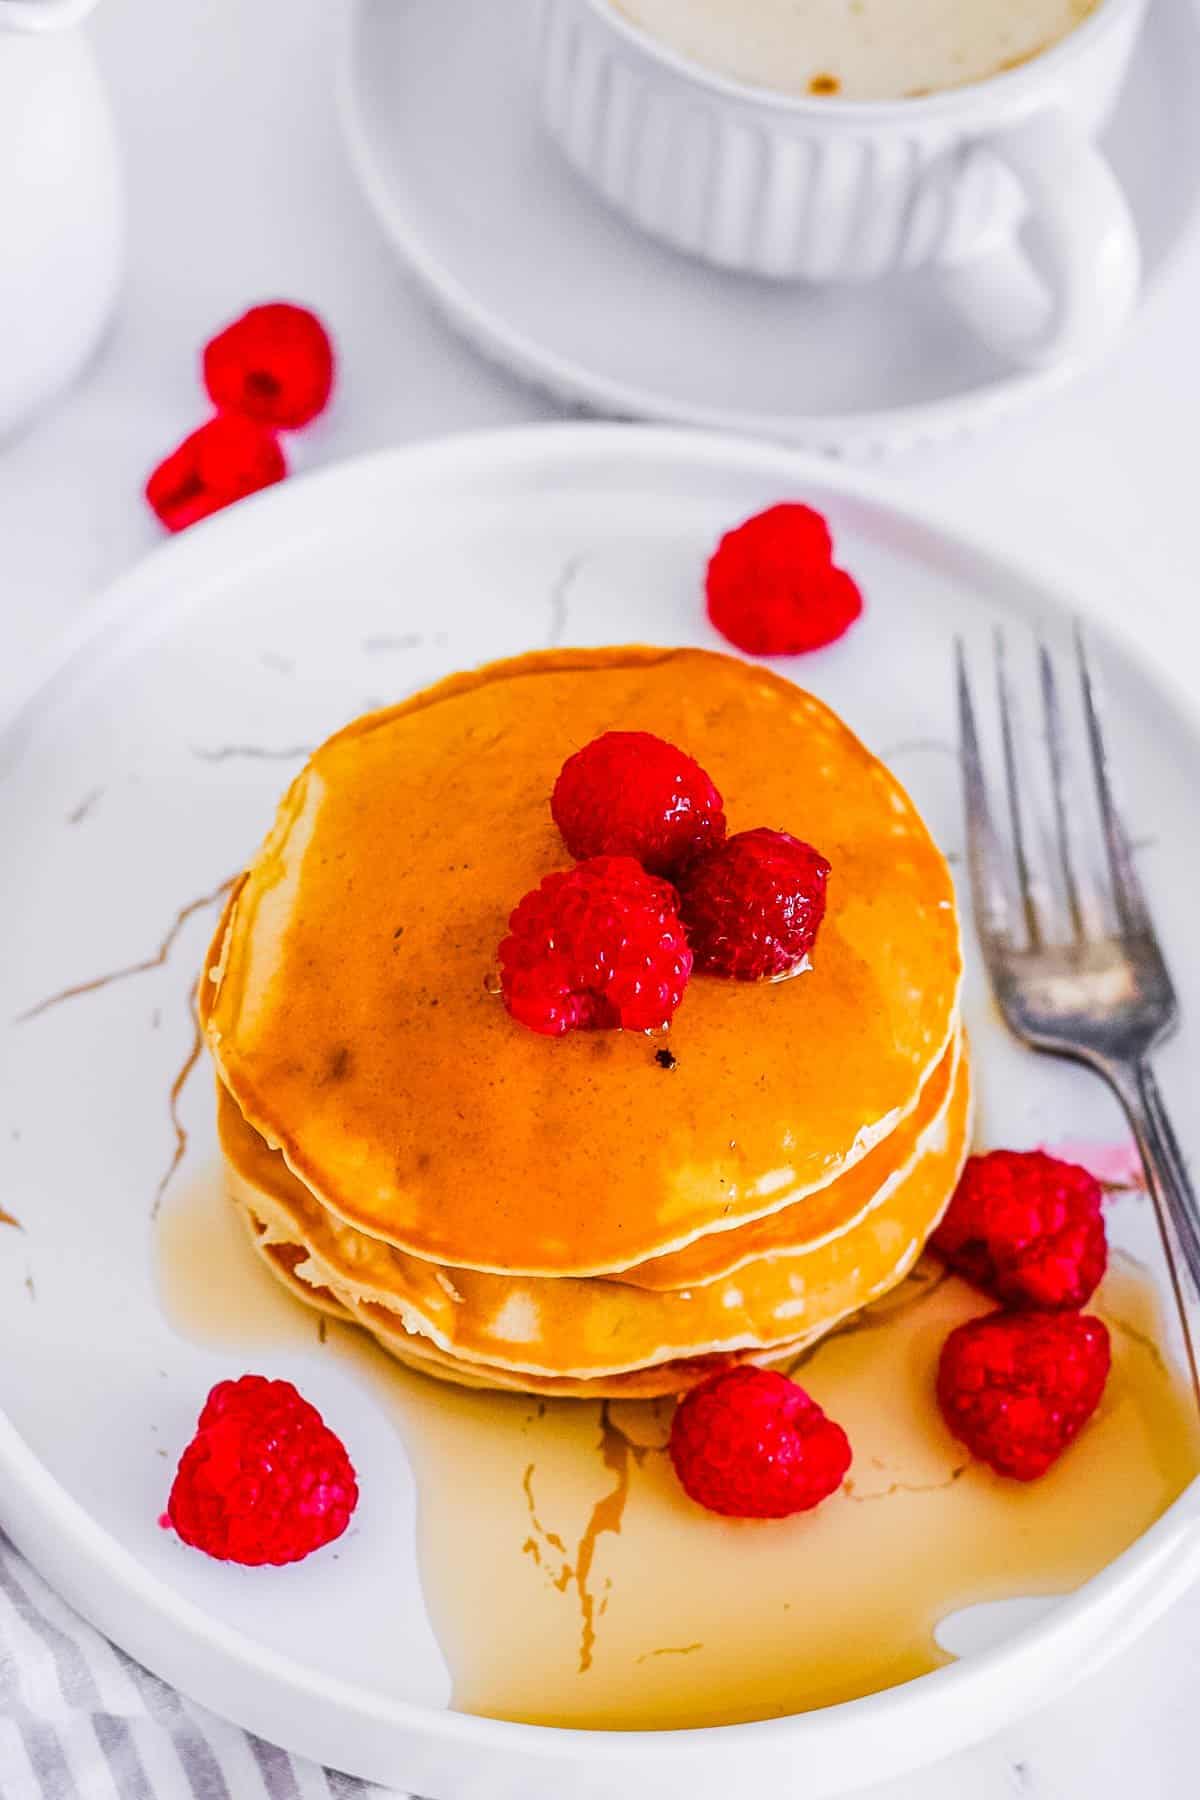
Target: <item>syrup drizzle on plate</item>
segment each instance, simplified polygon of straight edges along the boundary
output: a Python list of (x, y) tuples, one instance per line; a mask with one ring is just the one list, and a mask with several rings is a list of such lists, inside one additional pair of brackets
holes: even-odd
[(999, 1480), (947, 1434), (933, 1399), (933, 1371), (945, 1333), (988, 1303), (928, 1260), (891, 1296), (807, 1353), (795, 1374), (849, 1433), (856, 1457), (843, 1490), (814, 1513), (779, 1522), (728, 1521), (705, 1513), (681, 1493), (665, 1451), (672, 1407), (662, 1402), (576, 1402), (461, 1391), (403, 1369), (354, 1328), (325, 1319), (293, 1301), (258, 1260), (214, 1172), (164, 1203), (156, 1231), (163, 1307), (180, 1334), (230, 1350), (232, 1375), (263, 1345), (285, 1345), (343, 1359), (369, 1388), (402, 1437), (420, 1490), (420, 1557), (426, 1602), (463, 1711), (545, 1724), (624, 1729), (730, 1723), (778, 1716), (851, 1699), (918, 1676), (952, 1660), (936, 1639), (940, 1622), (982, 1602), (1067, 1593), (1102, 1569), (1160, 1515), (1200, 1469), (1200, 1433), (1186, 1383), (1166, 1353), (1153, 1279), (1119, 1252), (1094, 1304), (1113, 1330), (1114, 1368), (1101, 1410), (1051, 1474), (1031, 1486)]

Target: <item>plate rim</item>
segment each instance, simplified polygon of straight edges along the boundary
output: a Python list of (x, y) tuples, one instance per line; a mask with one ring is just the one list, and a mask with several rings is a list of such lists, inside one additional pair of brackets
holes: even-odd
[[(1068, 619), (1076, 609), (1054, 580), (980, 533), (957, 526), (938, 507), (897, 492), (887, 479), (772, 442), (643, 425), (562, 422), (466, 432), (376, 451), (295, 477), (165, 542), (109, 583), (66, 632), (57, 635), (50, 655), (0, 717), (0, 766), (19, 763), (22, 740), (69, 676), (102, 650), (112, 632), (131, 628), (152, 606), (158, 618), (166, 611), (195, 603), (215, 577), (286, 542), (289, 517), (310, 526), (366, 483), (411, 479), (414, 470), (442, 479), (494, 470), (507, 473), (549, 461), (559, 473), (573, 458), (629, 471), (637, 462), (760, 474), (863, 505), (997, 576), (1000, 593), (1021, 594)], [(537, 1759), (575, 1752), (609, 1765), (682, 1757), (722, 1746), (782, 1744), (839, 1730), (847, 1723), (879, 1729), (893, 1711), (911, 1713), (918, 1690), (929, 1707), (958, 1704), (1037, 1644), (1048, 1650), (1087, 1614), (1119, 1600), (1128, 1578), (1177, 1562), (1167, 1578), (1178, 1591), (1200, 1574), (1200, 1475), (1148, 1530), (1093, 1578), (1060, 1600), (1051, 1613), (990, 1649), (888, 1690), (826, 1708), (746, 1724), (618, 1732), (491, 1719), (394, 1697), (316, 1670), (259, 1642), (150, 1573), (51, 1473), (0, 1406), (0, 1523), (11, 1513), (8, 1486), (92, 1568), (139, 1598), (159, 1622), (249, 1674), (269, 1677), (295, 1696), (332, 1705), (361, 1719), (475, 1750), (520, 1751)], [(1097, 617), (1088, 630), (1166, 699), (1200, 747), (1200, 702), (1177, 673), (1151, 658), (1125, 625)], [(1117, 1632), (1079, 1674), (1089, 1673), (1123, 1641)], [(1146, 1598), (1150, 1579), (1126, 1598)], [(32, 1534), (17, 1528), (17, 1545)], [(68, 1602), (90, 1617), (73, 1594)]]
[[(665, 426), (702, 431), (729, 431), (835, 457), (883, 457), (949, 441), (1006, 418), (1041, 395), (1055, 393), (1104, 360), (1139, 319), (1189, 243), (1200, 235), (1200, 191), (1182, 230), (1139, 297), (1133, 315), (1115, 337), (1039, 370), (1015, 370), (960, 394), (863, 412), (799, 412), (782, 417), (665, 399), (637, 386), (610, 378), (541, 345), (476, 298), (412, 226), (376, 156), (360, 98), (357, 71), (360, 42), (379, 0), (351, 0), (343, 22), (335, 69), (335, 105), (352, 172), (388, 244), (456, 334), (486, 360), (560, 403), (616, 420), (637, 419)], [(1142, 29), (1143, 40), (1165, 0), (1156, 0)], [(1193, 7), (1192, 28), (1200, 24)]]

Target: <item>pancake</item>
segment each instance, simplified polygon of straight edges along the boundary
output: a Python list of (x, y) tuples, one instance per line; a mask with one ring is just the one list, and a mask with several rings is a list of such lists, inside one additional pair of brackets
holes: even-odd
[(427, 1340), (395, 1328), (394, 1321), (373, 1326), (366, 1307), (345, 1306), (324, 1296), (295, 1274), (295, 1266), (304, 1253), (267, 1240), (264, 1228), (248, 1213), (242, 1215), (255, 1248), (277, 1280), (304, 1303), (345, 1323), (363, 1327), (392, 1358), (417, 1372), (467, 1389), (527, 1393), (562, 1399), (650, 1399), (680, 1394), (717, 1369), (734, 1363), (753, 1362), (769, 1367), (803, 1351), (804, 1341), (755, 1356), (701, 1357), (595, 1381), (575, 1380), (564, 1377), (522, 1377), (509, 1371), (456, 1361)]
[(607, 1279), (658, 1291), (703, 1285), (734, 1273), (747, 1263), (763, 1257), (811, 1247), (841, 1231), (882, 1201), (906, 1168), (933, 1123), (945, 1113), (962, 1051), (962, 1037), (960, 1032), (923, 1088), (919, 1100), (897, 1129), (849, 1169), (820, 1190), (761, 1219), (698, 1238), (684, 1248), (611, 1275)]
[[(334, 1217), (415, 1257), (462, 1269), (539, 1276), (587, 1276), (620, 1271), (794, 1204), (840, 1177), (900, 1126), (943, 1059), (955, 1029), (962, 958), (952, 884), (945, 862), (901, 786), (826, 706), (769, 671), (711, 652), (634, 649), (544, 652), (452, 678), (404, 703), (356, 722), (321, 747), (289, 791), (262, 850), (230, 898), (201, 986), (202, 1023), (222, 1080), (243, 1115)], [(832, 861), (829, 904), (810, 971), (778, 985), (694, 978), (669, 1031), (675, 1066), (665, 1073), (654, 1058), (658, 1039), (622, 1032), (575, 1033), (550, 1041), (513, 1022), (496, 993), (496, 952), (513, 905), (549, 871), (570, 863), (548, 811), (555, 776), (568, 754), (608, 729), (650, 729), (699, 758), (723, 792), (731, 830), (770, 825), (809, 839)]]
[[(247, 1211), (242, 1212), (255, 1246), (277, 1279), (306, 1304), (364, 1328), (388, 1354), (419, 1373), (470, 1389), (528, 1393), (563, 1399), (645, 1399), (682, 1394), (718, 1368), (738, 1364), (784, 1368), (859, 1309), (852, 1306), (836, 1317), (829, 1317), (786, 1342), (721, 1354), (698, 1354), (628, 1371), (588, 1378), (520, 1372), (453, 1356), (425, 1337), (405, 1329), (388, 1309), (347, 1296), (342, 1302), (332, 1298), (330, 1290), (310, 1285), (316, 1271), (308, 1261), (308, 1280), (296, 1272), (308, 1259), (301, 1248), (272, 1241), (268, 1230)], [(919, 1246), (865, 1296), (864, 1306), (884, 1300), (907, 1277), (919, 1256)]]
[(307, 1253), (293, 1269), (377, 1327), (382, 1312), (389, 1328), (417, 1334), (453, 1358), (527, 1374), (593, 1379), (690, 1357), (758, 1349), (810, 1335), (865, 1304), (912, 1264), (944, 1210), (961, 1170), (968, 1134), (971, 1085), (964, 1057), (950, 1095), (879, 1202), (837, 1234), (800, 1249), (761, 1257), (721, 1280), (699, 1287), (655, 1293), (596, 1278), (504, 1276), (430, 1264), (347, 1227), (324, 1210), (265, 1144), (255, 1153), (250, 1130), (226, 1101), (220, 1112), (231, 1194), (266, 1230), (267, 1238)]

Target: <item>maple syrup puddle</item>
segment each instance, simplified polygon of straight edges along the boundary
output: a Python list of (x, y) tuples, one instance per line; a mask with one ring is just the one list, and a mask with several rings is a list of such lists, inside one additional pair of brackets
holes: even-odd
[(1094, 1305), (1113, 1330), (1113, 1371), (1101, 1409), (1058, 1466), (1029, 1487), (995, 1477), (945, 1431), (933, 1397), (933, 1373), (945, 1333), (988, 1303), (928, 1262), (886, 1300), (805, 1355), (798, 1378), (848, 1431), (856, 1456), (844, 1489), (813, 1514), (778, 1522), (729, 1521), (704, 1513), (680, 1492), (664, 1449), (672, 1408), (667, 1402), (574, 1402), (462, 1391), (403, 1369), (356, 1329), (322, 1317), (290, 1298), (257, 1258), (214, 1173), (165, 1202), (157, 1225), (161, 1287), (167, 1317), (182, 1334), (244, 1354), (278, 1342), (347, 1360), (395, 1421), (413, 1466), (420, 1498), (419, 1557), (429, 1614), (453, 1677), (453, 1705), (466, 1712), (537, 1723), (619, 1729), (695, 1726), (770, 1718), (858, 1697), (923, 1674), (953, 1659), (936, 1642), (939, 1623), (975, 1603), (1069, 1592), (1102, 1569), (1151, 1525), (1200, 1470), (1200, 1431), (1190, 1390), (1166, 1356), (1154, 1283), (1136, 1264), (1117, 1255)]

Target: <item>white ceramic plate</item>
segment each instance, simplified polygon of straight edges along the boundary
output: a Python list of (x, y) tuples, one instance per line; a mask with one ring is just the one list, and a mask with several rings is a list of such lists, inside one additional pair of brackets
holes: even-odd
[[(541, 131), (527, 39), (533, 1), (355, 0), (340, 84), (344, 125), (354, 167), (386, 235), (450, 321), (482, 352), (566, 402), (609, 414), (769, 436), (826, 452), (863, 456), (899, 451), (979, 428), (1081, 373), (1079, 361), (1033, 375), (1015, 371), (982, 349), (920, 275), (858, 288), (807, 289), (724, 273), (675, 254), (636, 233), (577, 180)], [(1149, 284), (1156, 282), (1200, 211), (1200, 41), (1193, 0), (1157, 0), (1106, 146), (1138, 218)]]
[[(829, 699), (906, 780), (949, 849), (960, 837), (949, 662), (955, 631), (981, 656), (997, 619), (1064, 635), (1062, 603), (1033, 578), (893, 504), (880, 488), (778, 450), (646, 429), (586, 426), (473, 437), (382, 455), (272, 490), (161, 549), (108, 594), (52, 679), (0, 735), (0, 940), (6, 945), (0, 977), (0, 1201), (25, 1227), (0, 1229), (0, 1520), (65, 1595), (150, 1668), (260, 1734), (335, 1765), (432, 1796), (542, 1797), (787, 1791), (799, 1767), (808, 1797), (837, 1793), (949, 1751), (1047, 1698), (1130, 1637), (1189, 1580), (1200, 1558), (1200, 1493), (1191, 1491), (1106, 1573), (1024, 1630), (1018, 1607), (990, 1648), (912, 1685), (823, 1713), (713, 1732), (589, 1734), (494, 1723), (448, 1711), (449, 1680), (422, 1601), (414, 1533), (414, 1485), (403, 1444), (372, 1393), (312, 1339), (255, 1353), (254, 1365), (293, 1379), (339, 1424), (359, 1463), (365, 1501), (338, 1552), (283, 1572), (233, 1570), (186, 1551), (156, 1524), (176, 1451), (210, 1382), (231, 1372), (229, 1353), (183, 1340), (164, 1316), (154, 1276), (152, 1206), (165, 1185), (168, 1203), (213, 1154), (212, 1092), (201, 1071), (167, 1102), (192, 1040), (188, 1000), (214, 907), (198, 905), (251, 851), (302, 751), (351, 715), (455, 667), (553, 642), (716, 642), (699, 602), (705, 555), (723, 527), (780, 496), (803, 496), (830, 513), (841, 554), (868, 592), (867, 619), (836, 648), (785, 667)], [(1164, 1085), (1179, 1103), (1200, 1041), (1200, 963), (1190, 953), (1200, 872), (1200, 736), (1193, 712), (1105, 639), (1099, 645), (1148, 881), (1175, 959), (1189, 1028), (1163, 1059)], [(985, 1136), (1012, 1143), (1119, 1135), (1111, 1103), (1083, 1073), (1028, 1058), (1001, 1034), (975, 976), (968, 1004), (982, 1072)], [(16, 1023), (47, 996), (82, 985), (86, 991)], [(124, 979), (89, 987), (99, 975), (143, 965)], [(511, 1620), (511, 1654), (520, 1655), (522, 1620)], [(176, 1120), (189, 1135), (178, 1167)]]

